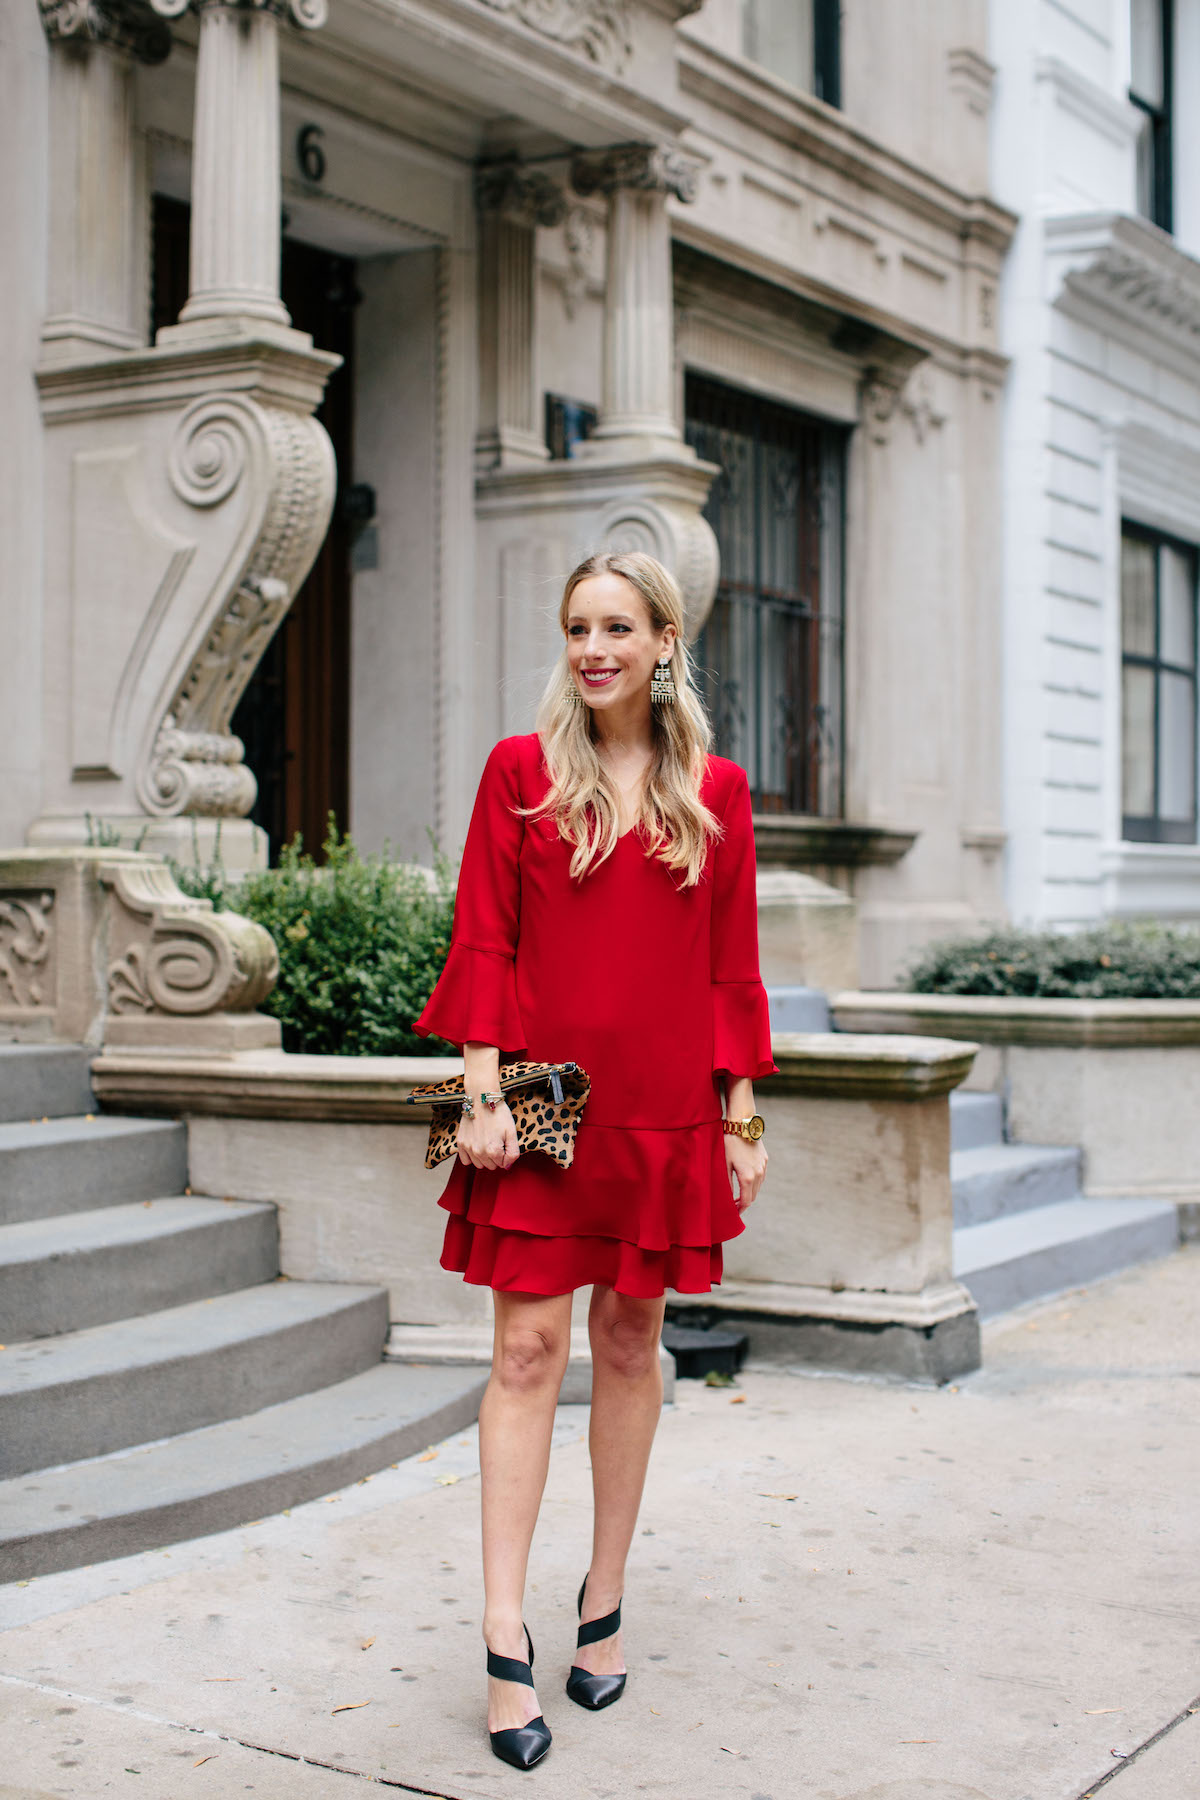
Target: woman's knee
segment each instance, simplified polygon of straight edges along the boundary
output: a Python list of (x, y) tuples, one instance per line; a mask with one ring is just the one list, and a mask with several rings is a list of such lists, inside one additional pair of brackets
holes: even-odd
[(511, 1327), (498, 1335), (493, 1360), (493, 1376), (502, 1387), (512, 1393), (527, 1393), (560, 1383), (565, 1366), (567, 1346), (558, 1333), (544, 1326), (521, 1325)]
[(593, 1362), (600, 1361), (613, 1373), (627, 1380), (642, 1379), (657, 1368), (661, 1330), (661, 1318), (657, 1310), (628, 1308), (615, 1305), (600, 1309), (590, 1322)]

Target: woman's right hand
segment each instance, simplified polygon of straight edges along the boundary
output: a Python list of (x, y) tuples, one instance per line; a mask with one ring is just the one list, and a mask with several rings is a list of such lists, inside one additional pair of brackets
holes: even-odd
[(457, 1137), (457, 1153), (460, 1161), (481, 1169), (507, 1169), (518, 1159), (519, 1151), (515, 1123), (506, 1101), (501, 1101), (493, 1111), (476, 1097), (474, 1117), (461, 1116)]

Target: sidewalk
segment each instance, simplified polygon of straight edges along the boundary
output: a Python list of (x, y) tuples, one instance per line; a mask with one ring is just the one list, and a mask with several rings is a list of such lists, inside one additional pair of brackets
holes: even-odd
[(290, 1515), (165, 1551), (0, 1589), (0, 1800), (207, 1799), (352, 1800), (368, 1786), (460, 1800), (628, 1800), (1082, 1800), (1190, 1800), (1199, 1794), (1200, 1675), (1200, 1247), (985, 1327), (985, 1369), (952, 1389), (934, 1390), (757, 1367), (732, 1391), (681, 1382), (659, 1434), (626, 1600), (629, 1689), (614, 1709), (588, 1716), (562, 1695), (589, 1535), (585, 1410), (562, 1408), (527, 1603), (542, 1705), (556, 1740), (546, 1763), (524, 1776), (493, 1759), (484, 1732), (474, 1433)]

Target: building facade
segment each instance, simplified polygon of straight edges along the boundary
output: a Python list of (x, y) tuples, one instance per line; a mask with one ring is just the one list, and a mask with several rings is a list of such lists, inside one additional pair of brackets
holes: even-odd
[(1200, 212), (1200, 7), (1191, 0), (1014, 0), (992, 11), (992, 56), (998, 70), (993, 167), (996, 192), (1022, 219), (1001, 289), (1003, 343), (1012, 360), (1006, 403), (1005, 498), (1008, 904), (1017, 920), (1076, 926), (1105, 916), (1200, 919), (1200, 843), (1197, 838), (1197, 560), (1200, 543)]
[[(462, 841), (481, 762), (497, 737), (525, 729), (559, 643), (555, 617), (563, 574), (599, 545), (650, 549), (677, 571), (719, 747), (749, 771), (762, 868), (806, 870), (853, 895), (859, 907), (864, 980), (888, 984), (918, 944), (1002, 913), (1005, 815), (1001, 693), (1004, 378), (997, 295), (1015, 218), (992, 194), (988, 20), (984, 0), (846, 0), (435, 0), (168, 0), (6, 0), (0, 132), (26, 178), (11, 199), (0, 386), (8, 426), (0, 507), (6, 656), (0, 666), (0, 843), (72, 843), (107, 834), (186, 856), (219, 846), (230, 866), (255, 863), (299, 828), (312, 845), (331, 808), (363, 846), (428, 860), (430, 828), (450, 850)], [(1073, 271), (1093, 253), (1064, 230), (1043, 253)]]

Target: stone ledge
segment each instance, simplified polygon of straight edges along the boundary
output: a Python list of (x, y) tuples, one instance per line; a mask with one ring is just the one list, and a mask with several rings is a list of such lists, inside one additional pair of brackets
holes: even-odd
[(969, 1072), (978, 1046), (973, 1043), (953, 1042), (925, 1035), (875, 1034), (868, 1031), (859, 1033), (779, 1033), (772, 1036), (773, 1055), (780, 1071), (763, 1091), (772, 1098), (787, 1093), (817, 1094), (832, 1098), (923, 1101), (947, 1094), (960, 1084)]
[(428, 1130), (428, 1111), (404, 1103), (413, 1086), (446, 1078), (461, 1067), (460, 1059), (299, 1055), (277, 1050), (250, 1050), (218, 1056), (167, 1051), (156, 1053), (106, 1049), (92, 1064), (93, 1090), (107, 1109), (150, 1113), (199, 1114), (246, 1118), (297, 1119), (312, 1123), (347, 1121), (414, 1125)]
[[(91, 1064), (95, 1095), (107, 1109), (147, 1113), (200, 1114), (247, 1118), (301, 1119), (310, 1122), (350, 1121), (428, 1126), (428, 1109), (405, 1104), (412, 1087), (460, 1072), (461, 1058), (304, 1056), (271, 1049), (231, 1050), (222, 1055), (166, 1048), (156, 1051), (107, 1047)], [(775, 1033), (772, 1048), (780, 1072), (764, 1090), (772, 1098), (790, 1093), (861, 1099), (928, 1100), (947, 1093), (963, 1080), (973, 1061), (975, 1045), (913, 1037), (821, 1033), (799, 1034)]]
[(743, 1317), (823, 1319), (831, 1322), (860, 1325), (902, 1325), (926, 1330), (976, 1309), (971, 1295), (961, 1283), (952, 1280), (928, 1286), (916, 1293), (880, 1290), (840, 1289), (812, 1285), (726, 1280), (710, 1295), (672, 1296), (670, 1305), (699, 1309), (714, 1305), (724, 1312), (733, 1310)]
[(912, 848), (919, 833), (896, 827), (789, 814), (755, 814), (753, 820), (757, 856), (760, 867), (841, 866), (891, 865), (901, 860)]
[(966, 1038), (976, 1043), (1084, 1047), (1125, 1047), (1200, 1044), (1200, 1000), (1084, 1000), (846, 991), (832, 995), (830, 1004), (836, 1032), (859, 1035), (906, 1033), (945, 1039)]

